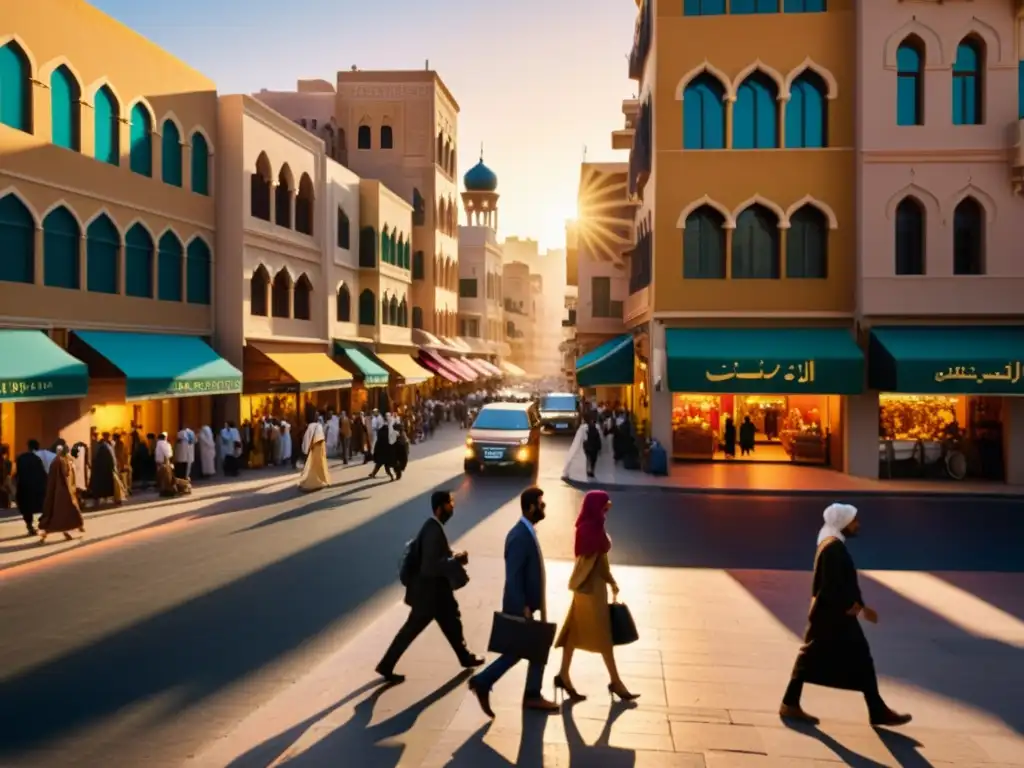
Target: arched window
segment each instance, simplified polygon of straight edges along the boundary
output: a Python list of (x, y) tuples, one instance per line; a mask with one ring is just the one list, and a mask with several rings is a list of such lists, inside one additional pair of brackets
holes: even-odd
[(118, 267), (121, 239), (117, 228), (111, 219), (105, 214), (101, 214), (88, 225), (86, 232), (86, 287), (89, 292), (115, 294), (119, 293), (118, 277), (119, 271)]
[(954, 275), (985, 275), (985, 212), (981, 205), (972, 197), (967, 197), (959, 203), (954, 212)]
[(425, 279), (424, 251), (418, 250), (412, 254), (412, 278), (421, 280)]
[(141, 298), (153, 298), (153, 285), (155, 250), (153, 239), (147, 229), (141, 223), (136, 223), (127, 232), (125, 238), (125, 269), (126, 295)]
[(161, 161), (163, 182), (178, 187), (182, 187), (183, 165), (181, 134), (176, 124), (171, 119), (166, 119), (162, 126), (162, 156)]
[(158, 291), (157, 296), (159, 300), (175, 302), (181, 302), (183, 293), (182, 278), (183, 257), (184, 255), (181, 241), (173, 231), (167, 231), (160, 238), (158, 248)]
[(286, 269), (283, 268), (274, 276), (271, 293), (271, 313), (273, 318), (291, 318), (292, 288), (292, 279)]
[(309, 235), (314, 234), (315, 195), (312, 181), (308, 174), (303, 173), (300, 179), (296, 201), (296, 211), (295, 215), (297, 231)]
[(35, 220), (26, 205), (15, 194), (8, 194), (0, 199), (0, 252), (3, 256), (0, 260), (0, 282), (8, 282), (32, 284), (35, 278)]
[(0, 124), (28, 133), (32, 133), (32, 77), (29, 61), (23, 49), (13, 40), (0, 47)]
[(109, 86), (104, 85), (96, 93), (94, 99), (94, 157), (102, 162), (117, 166), (120, 161), (120, 105)]
[(895, 275), (925, 275), (925, 227), (926, 217), (923, 205), (914, 197), (906, 197), (897, 206), (895, 214)]
[(390, 304), (386, 294), (382, 297), (381, 304), (381, 314), (380, 319), (381, 325), (390, 325)]
[(724, 216), (712, 207), (706, 205), (698, 208), (688, 215), (685, 224), (683, 243), (683, 277), (691, 279), (724, 279), (726, 275), (726, 237)]
[(396, 297), (392, 295), (389, 305), (389, 315), (390, 325), (395, 326), (399, 325), (398, 302)]
[(189, 304), (210, 305), (212, 293), (211, 284), (211, 272), (212, 260), (210, 248), (203, 238), (196, 237), (189, 244), (186, 251), (186, 299)]
[(981, 125), (984, 121), (984, 79), (983, 74), (984, 48), (980, 41), (973, 38), (966, 38), (959, 44), (953, 68), (953, 92), (952, 96), (954, 125)]
[(828, 277), (828, 247), (829, 223), (825, 214), (814, 206), (806, 205), (795, 211), (790, 220), (790, 227), (786, 235), (787, 240), (786, 255), (786, 278), (810, 278), (823, 279)]
[(410, 240), (406, 240), (404, 244), (403, 251), (403, 267), (408, 270), (411, 268), (411, 237)]
[(778, 89), (776, 83), (764, 73), (755, 71), (745, 79), (738, 89), (736, 101), (733, 110), (733, 149), (753, 149), (774, 148), (778, 146)]
[(275, 192), (275, 222), (277, 226), (292, 229), (292, 210), (291, 212), (294, 181), (289, 165), (285, 164), (281, 169), (278, 175), (278, 182)]
[(686, 86), (683, 101), (683, 149), (723, 149), (725, 145), (725, 128), (726, 122), (725, 99), (725, 90), (720, 81), (708, 72), (703, 72)]
[(389, 125), (382, 125), (380, 129), (380, 149), (393, 149), (393, 128)]
[(348, 217), (344, 210), (339, 207), (337, 211), (337, 247), (348, 250), (350, 248), (350, 222)]
[(450, 175), (454, 177), (456, 175), (457, 167), (457, 147), (453, 145), (450, 157), (449, 170)]
[(387, 224), (385, 224), (381, 232), (381, 263), (391, 263), (390, 233)]
[(424, 325), (424, 316), (422, 307), (414, 306), (412, 309), (412, 327), (415, 329), (423, 329)]
[(924, 75), (925, 47), (923, 42), (915, 36), (910, 36), (901, 43), (897, 50), (897, 124), (901, 126), (924, 125)]
[(446, 203), (443, 197), (438, 202), (437, 217), (436, 215), (435, 228), (439, 231), (444, 231), (445, 224), (447, 217)]
[(413, 226), (423, 226), (425, 223), (425, 201), (418, 189), (414, 188), (413, 193)]
[(361, 150), (367, 150), (371, 149), (372, 143), (372, 133), (369, 125), (359, 125), (357, 133), (357, 148)]
[(80, 288), (79, 271), (79, 247), (81, 236), (81, 230), (75, 217), (65, 206), (59, 206), (50, 212), (43, 221), (44, 285), (51, 287), (75, 289)]
[(338, 289), (336, 296), (336, 318), (337, 322), (351, 322), (351, 297), (349, 289), (346, 284), (342, 284)]
[(266, 154), (261, 152), (257, 159), (255, 172), (250, 176), (250, 212), (253, 217), (269, 222), (271, 218), (271, 207), (272, 169), (269, 159)]
[(756, 204), (744, 210), (738, 217), (732, 245), (732, 262), (731, 277), (735, 279), (776, 279), (780, 277), (780, 264), (778, 218), (775, 213), (763, 206)]
[(408, 327), (408, 307), (406, 298), (404, 296), (398, 307), (398, 325), (401, 327)]
[(300, 320), (311, 320), (311, 300), (312, 286), (307, 276), (303, 273), (296, 282), (294, 287), (293, 306), (293, 318)]
[[(443, 131), (439, 131), (436, 138), (435, 157), (435, 163), (443, 168), (442, 164), (444, 147), (444, 136)], [(447, 172), (447, 168), (443, 169)]]
[(364, 289), (361, 293), (359, 299), (359, 324), (371, 326), (375, 324), (376, 301), (374, 293), (369, 289)]
[(396, 246), (396, 265), (407, 270), (408, 266), (406, 263), (405, 254), (406, 242), (405, 244), (404, 234), (400, 234)]
[(377, 253), (377, 238), (375, 230), (372, 226), (366, 226), (360, 229), (359, 266), (369, 268), (376, 267)]
[(254, 316), (266, 317), (268, 314), (268, 295), (270, 284), (270, 275), (264, 266), (260, 265), (253, 273), (250, 280), (250, 314)]
[(75, 151), (80, 151), (81, 119), (81, 91), (78, 81), (65, 64), (54, 69), (50, 77), (50, 87), (52, 122), (51, 142), (55, 145)]
[(197, 131), (192, 134), (191, 141), (191, 187), (193, 192), (202, 195), (209, 195), (209, 176), (210, 164), (209, 147), (204, 135)]
[(148, 111), (142, 103), (136, 103), (132, 108), (130, 115), (130, 168), (132, 172), (148, 177), (152, 177), (153, 167), (152, 122)]
[(823, 148), (828, 146), (828, 88), (823, 79), (816, 73), (810, 70), (806, 70), (793, 81), (790, 91), (790, 98), (786, 106), (786, 120), (785, 138), (787, 148)]

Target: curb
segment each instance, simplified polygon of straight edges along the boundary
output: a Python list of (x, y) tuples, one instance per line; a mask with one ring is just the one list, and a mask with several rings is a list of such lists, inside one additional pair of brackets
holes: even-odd
[(1007, 493), (964, 491), (891, 490), (876, 490), (856, 489), (846, 490), (776, 489), (728, 488), (704, 488), (646, 484), (607, 483), (599, 481), (589, 482), (571, 479), (564, 476), (560, 479), (565, 485), (580, 490), (597, 490), (635, 492), (640, 491), (692, 496), (723, 496), (788, 498), (797, 497), (817, 498), (830, 497), (882, 497), (967, 500), (999, 500), (1019, 503), (1024, 501), (1024, 493)]

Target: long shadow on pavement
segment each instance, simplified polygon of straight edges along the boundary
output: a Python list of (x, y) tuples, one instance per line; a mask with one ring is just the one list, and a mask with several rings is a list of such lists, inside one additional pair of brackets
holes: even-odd
[(940, 572), (931, 574), (952, 586), (974, 595), (990, 605), (1024, 622), (1024, 591), (1021, 578), (1010, 578), (995, 580), (987, 575), (974, 572), (955, 573)]
[[(226, 585), (6, 680), (0, 690), (0, 717), (5, 735), (0, 746), (0, 762), (17, 763), (16, 757), (25, 750), (55, 743), (133, 706), (172, 692), (176, 695), (178, 714), (291, 652), (397, 581), (397, 565), (402, 543), (416, 532), (414, 527), (427, 513), (431, 489), (349, 530), (318, 543)], [(465, 505), (447, 526), (453, 541), (505, 504), (491, 495), (492, 505)], [(456, 487), (461, 474), (442, 478), (438, 486)], [(114, 745), (107, 745), (106, 756), (115, 764)], [(119, 738), (130, 744), (133, 733), (121, 732)], [(395, 552), (394, 558), (381, 557), (381, 549)], [(310, 501), (310, 505), (329, 505), (329, 499)]]

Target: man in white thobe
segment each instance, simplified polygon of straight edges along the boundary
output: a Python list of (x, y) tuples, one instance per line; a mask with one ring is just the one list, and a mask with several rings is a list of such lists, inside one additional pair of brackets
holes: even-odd
[(326, 434), (326, 448), (328, 457), (333, 458), (337, 456), (338, 452), (340, 433), (340, 420), (338, 416), (332, 413), (327, 422), (325, 430)]

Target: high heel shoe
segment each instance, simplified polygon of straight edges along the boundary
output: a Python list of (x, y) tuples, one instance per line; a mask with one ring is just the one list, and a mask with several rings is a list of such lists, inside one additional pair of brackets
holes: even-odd
[(613, 701), (617, 697), (620, 701), (627, 702), (633, 701), (639, 698), (640, 694), (635, 694), (628, 691), (622, 683), (608, 683), (608, 691), (610, 696)]
[(553, 680), (553, 685), (556, 696), (559, 691), (572, 702), (578, 702), (586, 700), (586, 696), (580, 693), (564, 681), (561, 675), (556, 675)]

